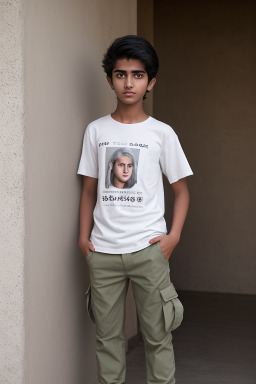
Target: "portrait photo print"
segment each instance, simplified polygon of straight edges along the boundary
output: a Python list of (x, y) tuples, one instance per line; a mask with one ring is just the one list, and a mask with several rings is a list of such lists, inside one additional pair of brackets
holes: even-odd
[(108, 188), (113, 187), (121, 189), (125, 188), (129, 189), (133, 187), (137, 182), (137, 172), (139, 159), (139, 155), (140, 149), (136, 149), (127, 147), (106, 147), (106, 168), (105, 187)]

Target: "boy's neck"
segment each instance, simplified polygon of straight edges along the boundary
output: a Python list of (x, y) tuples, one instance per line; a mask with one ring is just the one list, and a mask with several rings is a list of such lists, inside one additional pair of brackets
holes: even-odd
[(144, 112), (142, 104), (138, 105), (127, 105), (119, 103), (118, 104), (116, 110), (111, 114), (112, 118), (124, 124), (133, 124), (142, 122), (146, 120), (149, 116)]

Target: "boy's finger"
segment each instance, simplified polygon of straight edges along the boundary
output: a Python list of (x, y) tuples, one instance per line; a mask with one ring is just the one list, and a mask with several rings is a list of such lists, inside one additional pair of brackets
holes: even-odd
[(151, 244), (153, 244), (161, 240), (159, 239), (161, 238), (157, 237), (152, 239), (148, 242)]

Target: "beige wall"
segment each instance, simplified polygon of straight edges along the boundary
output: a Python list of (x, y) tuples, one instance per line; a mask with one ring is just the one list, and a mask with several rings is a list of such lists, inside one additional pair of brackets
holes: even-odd
[[(146, 39), (154, 46), (154, 0), (137, 0), (137, 34), (142, 37)], [(147, 114), (151, 116), (153, 115), (153, 108), (154, 92), (153, 90), (147, 94), (147, 98), (144, 102), (144, 109)]]
[(7, 384), (17, 384), (23, 381), (24, 350), (23, 306), (24, 300), (23, 282), (24, 278), (24, 236), (25, 232), (24, 213), (24, 161), (23, 146), (24, 134), (23, 59), (23, 1), (4, 1), (0, 2), (0, 39), (1, 43), (0, 70), (1, 83), (0, 90), (0, 257), (1, 261), (0, 276), (1, 307), (0, 312), (0, 383)]
[(84, 292), (89, 283), (88, 267), (78, 246), (78, 213), (82, 178), (76, 174), (81, 149), (84, 130), (87, 124), (94, 119), (112, 111), (115, 106), (115, 98), (108, 86), (101, 65), (102, 56), (107, 47), (114, 38), (129, 33), (136, 33), (136, 1), (112, 0), (107, 2), (103, 0), (99, 1), (27, 0), (26, 5), (25, 59), (26, 97), (26, 181), (25, 203), (26, 213), (26, 253), (25, 284), (26, 300), (25, 307), (26, 343), (26, 384), (45, 384), (96, 383), (95, 344), (95, 328), (89, 321), (86, 313)]
[[(157, 0), (155, 6), (154, 42), (160, 58), (160, 71), (154, 99), (154, 116), (163, 120), (172, 125), (180, 139), (195, 175), (187, 179), (191, 195), (191, 202), (189, 212), (180, 243), (175, 251), (171, 265), (172, 276), (179, 289), (256, 294), (256, 279), (255, 214), (256, 210), (255, 195), (255, 165), (256, 81), (255, 73), (256, 55), (255, 19), (251, 16), (256, 12), (255, 1), (216, 1), (212, 2), (180, 0), (171, 1)], [(170, 199), (167, 198), (167, 219), (170, 226), (171, 210)], [(166, 187), (167, 194), (173, 195), (170, 187)]]
[[(89, 283), (88, 267), (78, 246), (78, 235), (79, 203), (82, 181), (80, 176), (76, 175), (85, 127), (90, 121), (113, 110), (115, 105), (114, 95), (107, 85), (101, 65), (103, 52), (115, 37), (129, 33), (136, 33), (136, 0), (100, 0), (96, 1), (82, 0), (28, 0), (24, 1), (2, 1), (0, 7), (1, 57), (0, 61), (1, 81), (1, 136), (0, 149), (1, 171), (0, 233), (1, 239), (1, 305), (1, 371), (0, 382), (7, 384), (45, 384), (96, 383), (95, 344), (95, 328), (87, 318), (84, 293)], [(130, 291), (129, 302), (127, 338), (136, 332), (136, 316)], [(24, 350), (25, 354), (25, 376), (24, 371)]]

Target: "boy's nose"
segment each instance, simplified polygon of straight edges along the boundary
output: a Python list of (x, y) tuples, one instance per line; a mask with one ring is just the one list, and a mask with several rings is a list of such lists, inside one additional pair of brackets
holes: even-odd
[(132, 77), (131, 76), (127, 76), (125, 85), (128, 89), (129, 88), (133, 87), (132, 81)]

